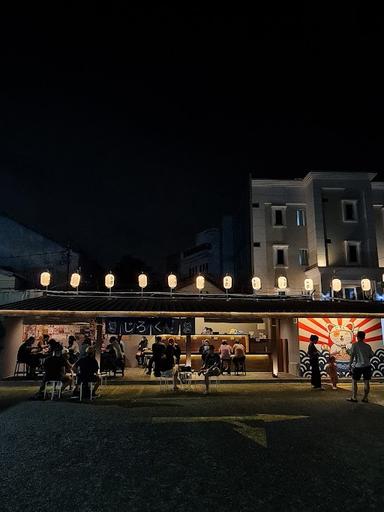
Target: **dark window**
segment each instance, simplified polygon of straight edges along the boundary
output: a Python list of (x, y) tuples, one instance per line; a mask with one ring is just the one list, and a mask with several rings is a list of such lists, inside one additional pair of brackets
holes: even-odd
[(331, 239), (327, 238), (326, 241), (327, 244), (331, 244), (332, 243)]
[(252, 203), (252, 206), (255, 208), (259, 208), (259, 202), (254, 202), (256, 203)]
[(285, 265), (285, 254), (284, 249), (277, 249), (276, 256), (277, 261), (277, 265)]
[(322, 200), (323, 203), (327, 203), (328, 202), (328, 198), (323, 197)]
[(358, 263), (358, 250), (357, 246), (353, 244), (354, 245), (350, 244), (352, 245), (348, 245), (348, 257), (349, 263)]
[(283, 224), (283, 214), (282, 210), (275, 210), (275, 226), (282, 226)]
[(254, 247), (260, 247), (260, 242), (254, 242), (253, 246), (254, 244)]
[(349, 221), (353, 221), (357, 220), (356, 207), (355, 203), (351, 202), (345, 202), (344, 205), (344, 220)]

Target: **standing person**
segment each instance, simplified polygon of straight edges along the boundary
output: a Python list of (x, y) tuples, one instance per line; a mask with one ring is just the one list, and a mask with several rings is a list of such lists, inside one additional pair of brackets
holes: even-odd
[(219, 348), (219, 353), (221, 361), (221, 372), (227, 371), (228, 375), (230, 375), (231, 371), (231, 354), (232, 350), (230, 345), (228, 345), (227, 341), (223, 340)]
[(144, 336), (143, 335), (137, 347), (136, 359), (139, 367), (144, 365), (144, 352), (148, 345), (148, 339)]
[(308, 354), (310, 362), (311, 368), (311, 384), (313, 389), (322, 390), (321, 381), (321, 377), (319, 365), (319, 352), (315, 346), (319, 338), (315, 335), (310, 335), (310, 342), (308, 348)]
[(92, 343), (90, 338), (89, 337), (85, 337), (81, 345), (80, 350), (79, 356), (80, 358), (85, 357), (88, 347), (92, 347), (91, 346)]
[(210, 376), (214, 376), (218, 377), (220, 374), (220, 358), (218, 354), (214, 352), (214, 346), (210, 344), (209, 350), (205, 358), (203, 365), (197, 375), (203, 374), (204, 376), (206, 389), (204, 394), (209, 394), (209, 383), (210, 385), (209, 378)]
[(152, 356), (149, 361), (148, 366), (147, 375), (151, 375), (153, 363), (155, 364), (155, 376), (160, 376), (160, 371), (159, 369), (160, 361), (165, 353), (166, 347), (162, 340), (161, 336), (155, 336), (155, 341), (152, 345)]
[(177, 365), (179, 365), (180, 361), (181, 351), (179, 346), (176, 341), (172, 338), (168, 338), (168, 344), (166, 348), (166, 356), (168, 357), (172, 356), (174, 358), (176, 366)]
[(332, 389), (337, 390), (338, 377), (337, 370), (336, 360), (335, 356), (330, 356), (328, 365), (327, 369), (327, 373), (329, 376), (332, 385)]
[(372, 371), (370, 361), (374, 354), (372, 348), (365, 341), (365, 332), (361, 331), (358, 331), (357, 336), (357, 342), (353, 344), (350, 353), (350, 363), (352, 375), (352, 397), (346, 400), (353, 402), (357, 402), (357, 398), (358, 382), (362, 375), (364, 382), (364, 394), (362, 402), (368, 402), (368, 397), (370, 390), (370, 380), (372, 375)]
[(234, 352), (233, 362), (235, 367), (235, 371), (239, 373), (240, 369), (244, 369), (245, 357), (245, 349), (244, 345), (239, 342), (236, 342), (233, 346), (233, 354)]
[(199, 349), (199, 353), (201, 354), (202, 362), (204, 365), (205, 358), (209, 352), (210, 348), (210, 344), (208, 339), (204, 339), (206, 340), (203, 340)]

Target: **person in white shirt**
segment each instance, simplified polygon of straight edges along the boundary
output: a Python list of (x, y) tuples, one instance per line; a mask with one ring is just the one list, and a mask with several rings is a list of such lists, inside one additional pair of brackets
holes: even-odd
[(364, 394), (362, 402), (368, 402), (368, 397), (370, 389), (370, 385), (369, 382), (372, 375), (372, 371), (370, 361), (374, 354), (370, 345), (365, 342), (365, 332), (359, 331), (357, 334), (357, 342), (352, 344), (352, 348), (350, 350), (350, 362), (352, 377), (352, 397), (346, 400), (353, 402), (357, 402), (358, 382), (363, 375), (364, 385)]

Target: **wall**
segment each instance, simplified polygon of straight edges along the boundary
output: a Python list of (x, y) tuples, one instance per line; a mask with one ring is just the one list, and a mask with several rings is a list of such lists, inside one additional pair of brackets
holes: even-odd
[(20, 345), (23, 339), (23, 323), (22, 319), (16, 318), (0, 318), (1, 327), (0, 350), (0, 379), (2, 379), (13, 375), (17, 358), (17, 353)]
[(300, 355), (298, 338), (297, 327), (296, 319), (287, 318), (285, 319), (280, 319), (280, 339), (288, 339), (288, 349), (289, 369), (289, 373), (293, 375), (300, 375)]
[[(55, 242), (5, 216), (0, 215), (0, 233), (1, 237), (0, 252), (0, 266), (6, 268), (11, 268), (16, 272), (26, 277), (32, 287), (39, 287), (39, 276), (41, 271), (48, 269), (53, 272), (53, 280), (51, 288), (60, 287), (66, 284), (67, 272), (67, 260), (68, 252), (66, 248)], [(79, 255), (72, 251), (69, 252), (70, 264), (70, 272), (77, 270), (79, 263)]]

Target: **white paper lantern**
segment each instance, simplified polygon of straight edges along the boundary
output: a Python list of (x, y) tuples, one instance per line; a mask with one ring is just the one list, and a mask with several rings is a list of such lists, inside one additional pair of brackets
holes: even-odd
[(304, 287), (305, 291), (313, 291), (314, 287), (314, 284), (312, 279), (310, 278), (308, 278), (304, 280)]
[(333, 278), (331, 283), (332, 289), (335, 292), (340, 292), (342, 288), (342, 284), (341, 280), (337, 278)]
[(148, 279), (146, 274), (142, 273), (138, 276), (138, 283), (140, 288), (143, 289), (147, 287), (148, 283)]
[(253, 277), (251, 281), (252, 282), (252, 286), (253, 290), (257, 291), (261, 289), (262, 287), (262, 282), (260, 278), (258, 277)]
[(204, 289), (205, 285), (205, 278), (202, 276), (200, 275), (196, 277), (196, 288), (200, 291), (202, 291)]
[(365, 278), (364, 277), (361, 281), (361, 287), (364, 292), (369, 292), (371, 289), (371, 281), (369, 279)]
[(230, 275), (226, 275), (223, 279), (223, 286), (225, 290), (228, 290), (232, 288), (233, 282), (232, 277)]
[(80, 284), (81, 278), (80, 274), (76, 272), (74, 273), (72, 273), (70, 281), (70, 286), (74, 288), (78, 288)]
[(172, 290), (176, 288), (177, 286), (177, 277), (172, 272), (168, 277), (168, 287)]
[(114, 275), (110, 272), (105, 277), (105, 284), (106, 288), (111, 289), (112, 289), (115, 283), (115, 279)]
[(46, 271), (47, 272), (42, 272), (40, 276), (40, 282), (41, 286), (47, 287), (50, 285), (51, 279), (51, 275), (50, 273)]
[(287, 278), (284, 276), (279, 276), (277, 283), (278, 283), (278, 287), (280, 290), (284, 290), (286, 289), (288, 284), (287, 282)]

